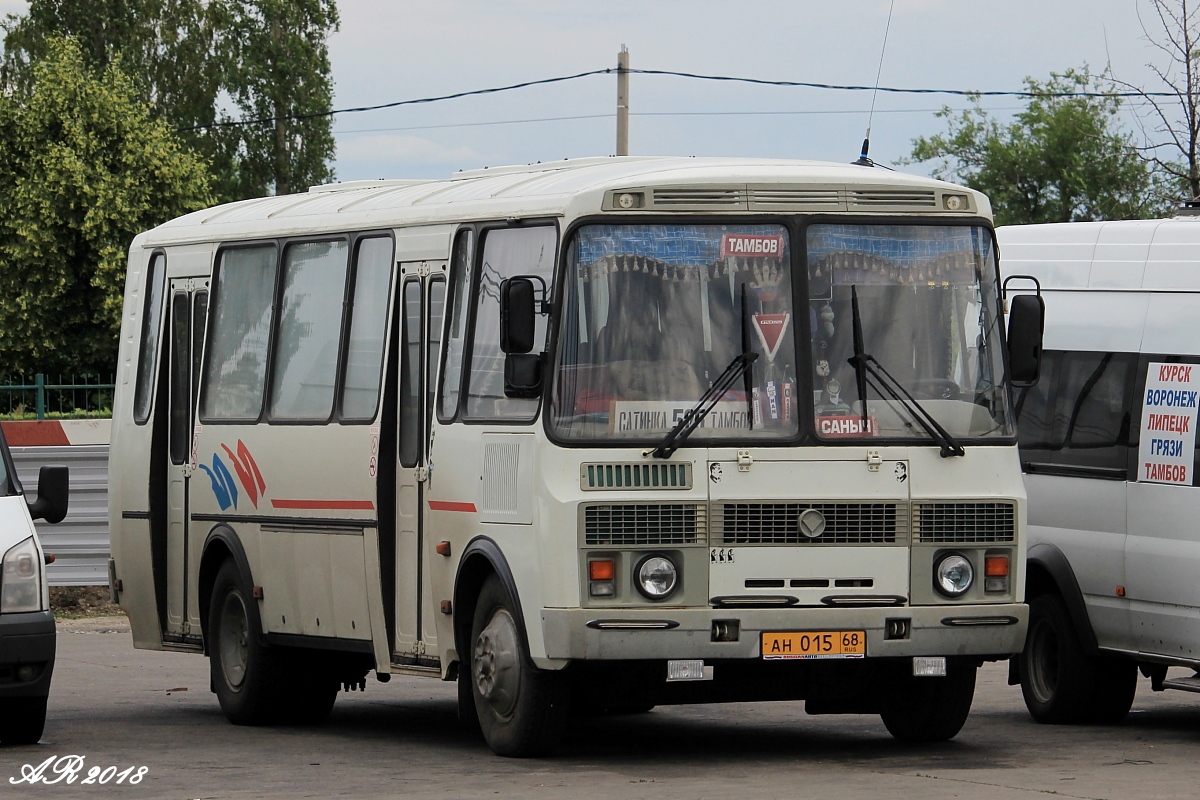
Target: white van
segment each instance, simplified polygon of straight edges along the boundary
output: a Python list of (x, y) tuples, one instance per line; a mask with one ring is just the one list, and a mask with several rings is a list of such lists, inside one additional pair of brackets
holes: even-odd
[[(1200, 217), (1182, 216), (1174, 219), (1001, 227), (997, 233), (1006, 274), (1036, 277), (1046, 305), (1044, 351), (1038, 383), (1015, 394), (1021, 456), (1029, 502), (1028, 601), (1031, 607), (1027, 645), (1010, 673), (1010, 683), (1019, 679), (1029, 711), (1040, 723), (1118, 722), (1131, 708), (1139, 668), (1157, 691), (1168, 687), (1200, 692), (1200, 676), (1166, 679), (1170, 665), (1200, 670), (1200, 484), (1196, 446), (1197, 400), (1200, 395)], [(1026, 280), (1020, 291), (1033, 291), (1033, 282)]]
[(64, 466), (43, 466), (39, 474), (37, 500), (26, 502), (5, 438), (0, 429), (0, 744), (32, 744), (40, 739), (44, 726), (55, 652), (55, 624), (50, 608), (45, 570), (45, 558), (32, 521), (41, 518), (52, 523), (60, 522), (66, 514), (68, 498), (68, 468)]

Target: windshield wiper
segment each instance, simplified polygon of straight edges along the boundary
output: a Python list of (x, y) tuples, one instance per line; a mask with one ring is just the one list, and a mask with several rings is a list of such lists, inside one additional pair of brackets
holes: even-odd
[(874, 378), (872, 384), (882, 397), (885, 392), (908, 411), (910, 415), (940, 447), (940, 456), (945, 457), (965, 456), (965, 450), (953, 437), (883, 366), (874, 356), (865, 353), (856, 287), (852, 286), (852, 304), (854, 356), (847, 361), (855, 369), (863, 420), (863, 431), (868, 429), (868, 413), (866, 393), (867, 376)]
[(752, 352), (743, 352), (734, 358), (712, 385), (684, 415), (674, 427), (653, 450), (646, 451), (643, 455), (651, 455), (657, 458), (669, 458), (701, 423), (714, 406), (742, 375), (748, 371), (759, 354)]

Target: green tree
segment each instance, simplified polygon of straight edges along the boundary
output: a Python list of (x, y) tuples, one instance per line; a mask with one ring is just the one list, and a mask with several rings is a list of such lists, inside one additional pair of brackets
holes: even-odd
[(112, 373), (116, 360), (127, 249), (136, 233), (213, 202), (205, 163), (182, 143), (165, 120), (153, 116), (118, 57), (101, 70), (89, 67), (80, 43), (73, 39), (47, 40), (45, 53), (35, 62), (25, 94), (0, 97), (0, 365), (18, 372), (78, 371)]
[[(78, 41), (87, 65), (102, 69), (118, 57), (144, 101), (210, 164), (216, 198), (223, 201), (298, 191), (333, 178), (329, 163), (334, 153), (331, 118), (323, 115), (295, 121), (285, 118), (294, 115), (321, 115), (332, 108), (332, 88), (326, 38), (339, 24), (334, 0), (32, 0), (27, 14), (5, 19), (4, 57), (0, 64), (0, 80), (7, 91), (18, 96), (28, 89), (36, 63), (46, 55), (49, 40), (67, 35)], [(240, 118), (282, 120), (249, 125), (221, 125), (234, 121), (224, 109), (232, 98)]]
[(333, 91), (326, 36), (340, 24), (334, 0), (225, 0), (222, 9), (224, 34), (220, 51), (228, 70), (225, 85), (245, 119), (268, 121), (238, 128), (239, 193), (246, 197), (269, 193), (280, 195), (305, 190), (311, 185), (327, 182), (334, 177), (329, 164), (335, 152), (331, 117), (326, 114), (331, 108)]
[(903, 163), (935, 161), (932, 176), (964, 184), (985, 193), (991, 198), (997, 225), (1153, 217), (1167, 206), (1159, 177), (1140, 157), (1131, 136), (1121, 130), (1119, 98), (1078, 96), (1071, 93), (1111, 91), (1111, 83), (1104, 74), (1094, 78), (1086, 68), (1053, 74), (1045, 83), (1026, 77), (1026, 89), (1034, 95), (1009, 124), (1001, 123), (981, 107), (979, 96), (972, 99), (972, 108), (957, 112), (946, 106), (936, 115), (947, 122), (946, 133), (914, 139), (911, 157)]

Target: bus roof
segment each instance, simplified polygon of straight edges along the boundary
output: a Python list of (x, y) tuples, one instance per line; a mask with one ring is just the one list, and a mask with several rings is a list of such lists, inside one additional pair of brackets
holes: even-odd
[(791, 160), (676, 157), (598, 157), (458, 172), (447, 180), (396, 180), (358, 181), (314, 187), (308, 193), (262, 198), (221, 205), (182, 216), (138, 236), (135, 247), (378, 228), (512, 217), (555, 216), (619, 210), (612, 204), (615, 193), (645, 190), (636, 212), (686, 211), (803, 212), (948, 213), (940, 200), (943, 194), (965, 195), (971, 200), (957, 215), (990, 216), (990, 204), (983, 194), (926, 177), (848, 164)]
[(999, 227), (996, 232), (1004, 275), (1034, 275), (1046, 290), (1092, 290), (1198, 291), (1200, 285), (1200, 217), (1185, 215), (1167, 219), (1042, 224)]

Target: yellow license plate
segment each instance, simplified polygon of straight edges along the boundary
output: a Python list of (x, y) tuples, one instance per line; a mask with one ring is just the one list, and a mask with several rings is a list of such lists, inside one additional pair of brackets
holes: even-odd
[(761, 652), (763, 660), (865, 658), (865, 631), (817, 631), (815, 632), (762, 632), (761, 637)]

